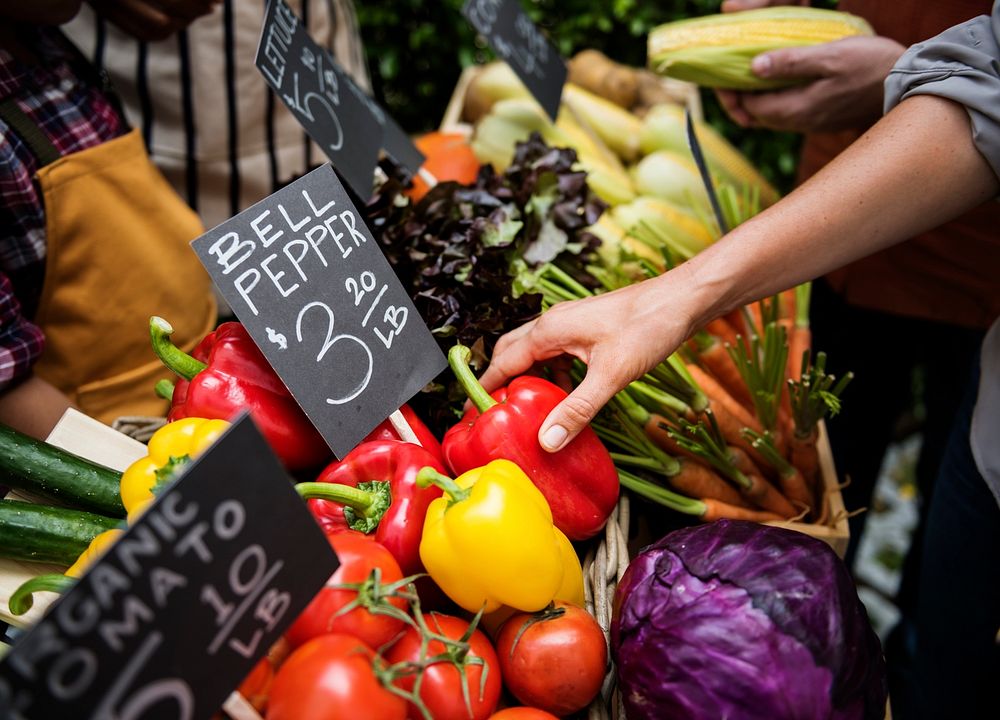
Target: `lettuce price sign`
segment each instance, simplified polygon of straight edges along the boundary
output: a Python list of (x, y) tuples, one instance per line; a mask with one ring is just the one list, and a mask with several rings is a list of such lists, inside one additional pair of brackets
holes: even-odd
[(446, 367), (445, 358), (331, 167), (324, 165), (195, 240), (192, 245), (220, 290), (272, 366), (338, 457), (345, 455), (375, 427)]
[(302, 610), (338, 566), (332, 549), (249, 416), (243, 415), (224, 436), (160, 495), (144, 514), (0, 661), (0, 717), (16, 720), (83, 718), (90, 720), (200, 720), (210, 718), (237, 685)]

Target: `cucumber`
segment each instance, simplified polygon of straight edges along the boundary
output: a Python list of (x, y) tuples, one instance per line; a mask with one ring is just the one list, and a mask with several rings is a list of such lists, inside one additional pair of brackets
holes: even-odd
[(0, 423), (0, 484), (37, 494), (64, 504), (113, 517), (124, 518), (126, 513), (120, 497), (120, 473), (18, 432)]
[(4, 499), (0, 503), (0, 556), (16, 560), (54, 563), (67, 566), (72, 564), (98, 534), (121, 525), (121, 520), (83, 511)]

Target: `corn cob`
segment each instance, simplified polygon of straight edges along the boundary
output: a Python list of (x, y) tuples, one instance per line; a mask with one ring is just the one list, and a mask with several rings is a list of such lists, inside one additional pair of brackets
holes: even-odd
[(659, 198), (640, 196), (631, 202), (614, 207), (612, 211), (612, 219), (628, 233), (644, 228), (654, 235), (660, 238), (676, 259), (688, 259), (712, 244), (716, 238), (713, 232), (701, 221), (687, 212), (670, 203)]
[[(777, 191), (736, 148), (707, 123), (695, 120), (695, 130), (707, 162), (716, 182), (729, 183), (741, 189), (747, 187), (758, 192), (762, 207), (768, 207), (776, 202), (780, 197)], [(680, 154), (689, 155), (683, 108), (676, 105), (662, 104), (654, 107), (646, 114), (640, 133), (640, 148), (645, 155), (661, 150), (668, 150)]]
[(607, 147), (614, 151), (621, 160), (628, 162), (635, 160), (639, 154), (639, 133), (641, 129), (641, 121), (629, 112), (609, 101), (573, 84), (565, 84), (563, 91), (562, 102), (587, 123), (601, 139)]
[(636, 191), (641, 195), (657, 197), (682, 207), (695, 206), (703, 206), (706, 210), (710, 209), (708, 198), (697, 167), (687, 152), (683, 155), (665, 150), (654, 152), (646, 156), (631, 169), (631, 175)]
[(850, 36), (874, 34), (871, 26), (862, 18), (843, 12), (805, 7), (771, 7), (754, 10), (714, 15), (668, 23), (655, 28), (648, 37), (648, 53), (651, 68), (661, 74), (709, 87), (748, 90), (771, 89), (795, 84), (797, 80), (768, 80), (756, 77), (750, 70), (750, 62), (758, 54), (785, 47), (821, 44)]

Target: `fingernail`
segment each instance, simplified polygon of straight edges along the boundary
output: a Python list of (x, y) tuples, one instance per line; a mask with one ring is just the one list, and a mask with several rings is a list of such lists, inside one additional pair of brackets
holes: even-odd
[(544, 449), (551, 452), (558, 450), (565, 441), (568, 434), (567, 430), (561, 425), (555, 424), (546, 429), (543, 434), (540, 441)]
[(765, 77), (770, 74), (772, 67), (772, 60), (767, 54), (757, 56), (752, 60), (751, 69), (758, 77)]

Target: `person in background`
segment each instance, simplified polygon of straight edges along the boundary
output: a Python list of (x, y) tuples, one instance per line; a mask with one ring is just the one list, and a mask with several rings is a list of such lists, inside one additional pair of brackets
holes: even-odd
[(55, 26), (77, 13), (79, 0), (0, 1), (0, 422), (42, 439), (71, 405), (109, 424), (116, 416), (163, 414), (167, 404), (152, 392), (156, 380), (171, 376), (148, 348), (148, 318), (155, 313), (172, 318), (180, 343), (190, 350), (214, 325), (217, 315), (208, 277), (188, 243), (203, 231), (201, 223), (150, 162), (138, 131), (130, 129), (101, 78)]
[[(886, 116), (790, 195), (732, 232), (708, 249), (664, 275), (624, 289), (580, 301), (560, 304), (499, 340), (482, 382), (488, 392), (535, 364), (569, 354), (588, 364), (584, 380), (541, 424), (538, 441), (550, 452), (562, 448), (618, 390), (653, 367), (696, 329), (733, 308), (833, 270), (914, 237), (997, 198), (1000, 188), (1000, 1), (989, 16), (978, 17), (912, 48), (898, 60), (885, 83)], [(895, 718), (1000, 718), (1000, 698), (994, 685), (1000, 674), (1000, 358), (1000, 325), (996, 313), (975, 357), (972, 379), (960, 404), (929, 505), (914, 620), (913, 676), (891, 697)], [(977, 245), (955, 240), (950, 251), (956, 259), (977, 251)], [(854, 398), (864, 412), (880, 401), (879, 395)]]
[[(263, 0), (90, 0), (78, 17), (63, 29), (97, 67), (106, 71), (122, 97), (129, 120), (140, 129), (151, 157), (178, 193), (198, 212), (206, 227), (214, 227), (328, 159), (308, 138), (296, 120), (269, 88), (254, 63), (267, 3)], [(368, 91), (370, 84), (351, 0), (287, 0), (315, 41), (331, 50), (340, 64)]]
[[(918, 488), (927, 499), (960, 398), (966, 372), (990, 322), (1000, 311), (1000, 288), (995, 279), (1000, 273), (1000, 203), (988, 202), (921, 234), (910, 242), (881, 251), (836, 270), (814, 285), (811, 320), (815, 345), (828, 352), (833, 372), (857, 371), (850, 394), (879, 399), (871, 403), (848, 403), (839, 421), (828, 428), (840, 473), (852, 480), (843, 495), (848, 508), (868, 507), (884, 455), (902, 416), (913, 406), (914, 367), (922, 368), (923, 440), (917, 471)], [(866, 18), (877, 35), (762, 54), (755, 59), (753, 69), (760, 76), (810, 78), (808, 83), (788, 90), (756, 93), (718, 92), (721, 103), (739, 125), (807, 133), (799, 167), (799, 181), (805, 181), (847, 147), (881, 116), (884, 79), (905, 48), (990, 10), (990, 0), (950, 0), (942, 2), (843, 0), (836, 8)], [(793, 3), (765, 0), (725, 0), (721, 9), (728, 12)], [(851, 519), (852, 541), (847, 560), (852, 560), (868, 514), (862, 513)], [(919, 532), (911, 558), (919, 558)]]
[[(872, 402), (848, 402), (838, 421), (827, 426), (839, 472), (851, 481), (843, 494), (848, 509), (871, 507), (874, 488), (888, 444), (904, 431), (917, 393), (922, 404), (921, 447), (915, 470), (920, 499), (918, 521), (895, 600), (903, 616), (887, 642), (891, 691), (908, 669), (910, 619), (919, 582), (921, 544), (933, 485), (962, 396), (965, 380), (987, 327), (1000, 312), (1000, 204), (991, 200), (912, 239), (835, 270), (814, 285), (811, 319), (815, 346), (828, 352), (833, 372), (856, 371), (850, 394)], [(951, 26), (990, 12), (990, 0), (947, 0), (942, 2), (842, 0), (836, 8), (866, 18), (877, 35), (767, 53), (755, 58), (754, 71), (763, 76), (809, 78), (802, 86), (783, 91), (754, 93), (719, 92), (720, 101), (739, 125), (806, 133), (799, 169), (799, 180), (804, 182), (854, 141), (881, 116), (884, 78), (906, 47), (936, 35)], [(846, 560), (852, 564), (869, 513), (862, 513), (850, 518), (851, 542)], [(722, 11), (735, 11), (785, 3), (766, 0), (725, 0)]]

